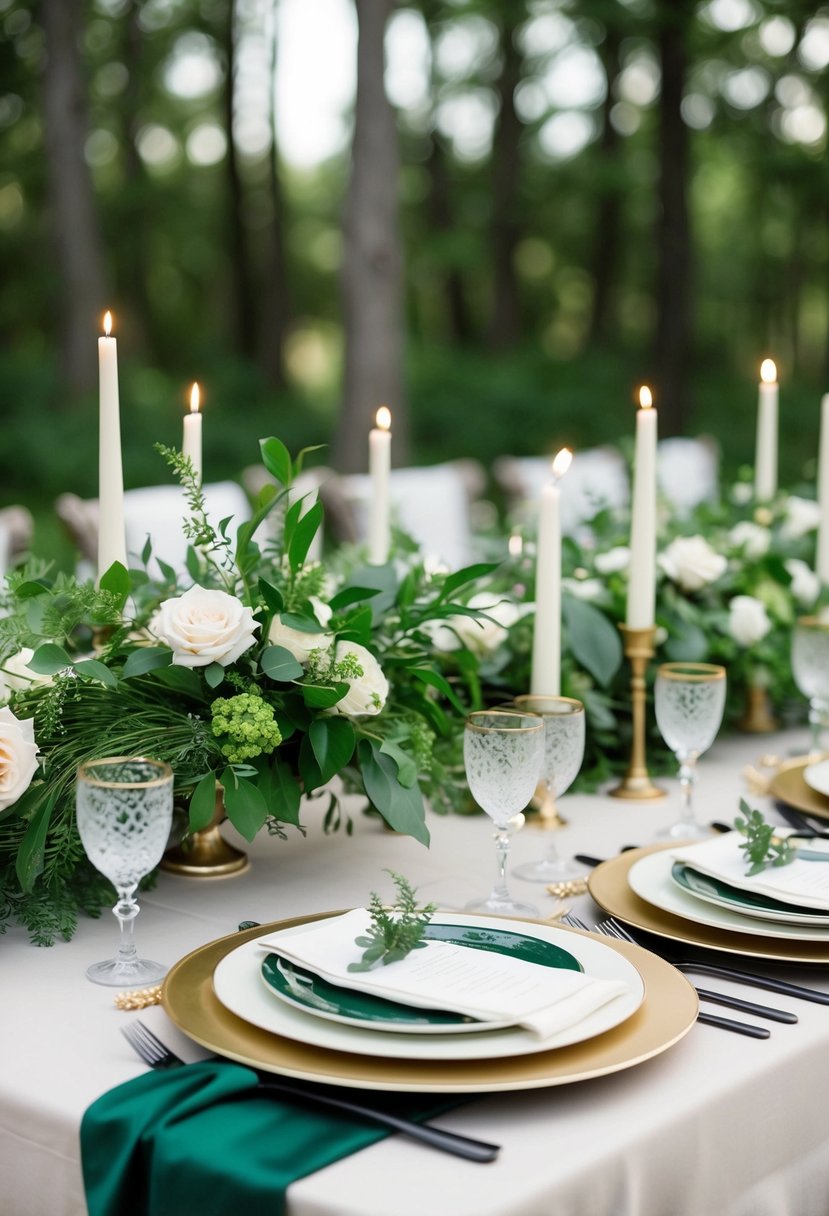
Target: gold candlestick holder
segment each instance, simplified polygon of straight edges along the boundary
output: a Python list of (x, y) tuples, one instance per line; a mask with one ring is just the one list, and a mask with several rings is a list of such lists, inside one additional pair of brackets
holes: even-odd
[(648, 662), (654, 653), (655, 627), (632, 629), (620, 625), (623, 640), (625, 657), (629, 660), (631, 671), (632, 737), (630, 761), (627, 772), (618, 786), (609, 791), (613, 797), (630, 800), (655, 800), (665, 796), (666, 791), (652, 783), (647, 768), (645, 742), (646, 712), (646, 674)]

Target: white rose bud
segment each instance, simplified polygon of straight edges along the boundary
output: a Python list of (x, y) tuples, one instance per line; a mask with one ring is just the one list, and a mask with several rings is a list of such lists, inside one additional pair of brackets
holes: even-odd
[(811, 569), (807, 563), (799, 559), (787, 559), (784, 564), (786, 570), (791, 577), (791, 592), (796, 601), (805, 608), (813, 606), (820, 592), (820, 581), (816, 573)]
[(35, 653), (32, 648), (25, 647), (0, 663), (0, 701), (7, 701), (11, 692), (25, 690), (34, 685), (51, 683), (53, 677), (32, 671), (27, 665)]
[(290, 652), (295, 659), (304, 666), (308, 664), (312, 651), (321, 649), (328, 650), (333, 640), (332, 635), (322, 631), (316, 632), (305, 632), (284, 624), (279, 615), (275, 615), (271, 624), (268, 635), (268, 641), (273, 645), (282, 647)]
[(694, 592), (713, 582), (725, 572), (727, 565), (725, 557), (717, 553), (701, 535), (675, 539), (659, 557), (659, 565), (669, 578), (686, 592)]
[(256, 642), (255, 634), (259, 627), (253, 618), (252, 609), (243, 605), (239, 599), (221, 590), (211, 590), (195, 585), (182, 595), (164, 601), (153, 619), (152, 628), (157, 637), (173, 650), (173, 664), (193, 668), (208, 665), (215, 662), (228, 667)]
[(335, 711), (346, 716), (363, 716), (376, 715), (382, 711), (389, 693), (389, 685), (375, 656), (361, 644), (349, 641), (339, 641), (336, 647), (334, 657), (335, 662), (342, 662), (348, 655), (352, 655), (362, 669), (363, 675), (347, 678), (343, 681), (349, 684), (349, 691), (334, 707)]
[(750, 521), (741, 521), (734, 526), (729, 533), (729, 540), (733, 547), (742, 550), (746, 558), (754, 560), (764, 556), (769, 550), (771, 539), (771, 534), (768, 528)]
[(755, 597), (744, 595), (733, 597), (729, 604), (729, 631), (736, 642), (745, 648), (755, 644), (768, 634), (772, 627), (772, 623), (762, 602)]
[(18, 720), (7, 706), (0, 709), (0, 811), (14, 804), (27, 790), (37, 769), (38, 748), (34, 739), (34, 719)]

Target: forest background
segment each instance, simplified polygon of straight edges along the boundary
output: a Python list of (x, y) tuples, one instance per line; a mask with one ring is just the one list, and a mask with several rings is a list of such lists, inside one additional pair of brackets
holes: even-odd
[(712, 434), (720, 445), (726, 477), (752, 462), (759, 363), (770, 354), (781, 371), (781, 483), (813, 478), (821, 393), (829, 387), (829, 166), (826, 155), (829, 47), (829, 7), (786, 0), (299, 0), (0, 0), (0, 505), (20, 501), (36, 514), (35, 550), (72, 562), (51, 509), (63, 490), (93, 497), (97, 483), (97, 337), (105, 307), (115, 313), (120, 361), (124, 467), (127, 486), (168, 480), (154, 442), (177, 445), (192, 380), (203, 388), (206, 480), (235, 476), (257, 458), (257, 438), (276, 433), (291, 446), (327, 444), (318, 460), (344, 471), (365, 469), (367, 430), (381, 401), (393, 408), (396, 464), (545, 453), (631, 439), (636, 385), (653, 384), (663, 434)]

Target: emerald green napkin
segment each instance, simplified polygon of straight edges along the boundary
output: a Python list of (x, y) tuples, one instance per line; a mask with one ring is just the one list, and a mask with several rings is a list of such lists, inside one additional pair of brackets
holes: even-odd
[[(226, 1061), (208, 1061), (175, 1069), (147, 1073), (104, 1094), (87, 1110), (81, 1125), (81, 1152), (89, 1216), (180, 1216), (184, 1212), (198, 1212), (200, 1216), (224, 1216), (232, 1210), (243, 1210), (246, 1216), (280, 1216), (290, 1183), (385, 1137), (390, 1132), (334, 1114), (301, 1107), (276, 1097), (248, 1093), (258, 1082), (254, 1070)], [(413, 1095), (372, 1094), (372, 1102), (411, 1118), (428, 1117), (439, 1103)], [(440, 1110), (453, 1103), (440, 1102)]]

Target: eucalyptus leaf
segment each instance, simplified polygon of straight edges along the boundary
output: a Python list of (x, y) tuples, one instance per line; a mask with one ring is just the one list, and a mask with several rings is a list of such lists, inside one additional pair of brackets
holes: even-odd
[(216, 798), (216, 781), (215, 774), (211, 771), (202, 778), (193, 791), (189, 805), (189, 827), (191, 832), (201, 831), (209, 825), (215, 812)]
[(282, 646), (270, 646), (262, 654), (260, 660), (260, 667), (262, 671), (268, 678), (278, 682), (289, 682), (297, 680), (303, 675), (304, 669), (292, 653)]
[(73, 663), (73, 668), (78, 675), (95, 680), (109, 688), (116, 688), (118, 684), (117, 676), (104, 664), (96, 659), (83, 659)]
[(254, 839), (257, 833), (264, 824), (268, 814), (268, 808), (260, 789), (246, 778), (237, 776), (228, 767), (219, 779), (225, 791), (224, 799), (227, 816), (240, 833), (251, 843)]
[(53, 643), (43, 643), (35, 651), (27, 666), (35, 673), (45, 675), (54, 675), (72, 665), (72, 659), (63, 648)]
[(225, 675), (225, 670), (223, 666), (215, 661), (202, 668), (205, 681), (209, 687), (215, 689), (223, 682)]
[(332, 685), (300, 685), (301, 690), (305, 704), (312, 708), (319, 709), (328, 709), (336, 705), (349, 692), (349, 685), (344, 682), (339, 682)]
[(359, 751), (361, 771), (366, 792), (373, 805), (394, 830), (412, 836), (425, 845), (429, 845), (430, 835), (425, 823), (425, 813), (420, 786), (404, 787), (398, 779), (396, 763), (391, 757), (382, 753), (378, 745), (372, 740), (362, 739), (359, 744)]
[(320, 771), (320, 784), (325, 784), (349, 762), (353, 753), (356, 741), (354, 729), (350, 721), (344, 717), (318, 718), (312, 723), (308, 732), (312, 749)]
[(586, 602), (565, 594), (562, 601), (562, 614), (567, 634), (567, 643), (573, 655), (582, 666), (605, 688), (609, 684), (622, 662), (623, 651), (619, 632), (596, 607)]
[(126, 660), (122, 673), (122, 679), (129, 679), (156, 669), (169, 666), (172, 662), (173, 651), (166, 647), (141, 647), (131, 652)]

